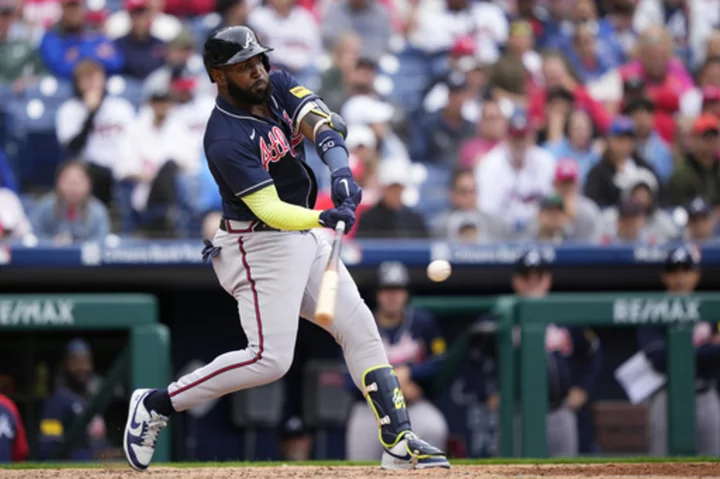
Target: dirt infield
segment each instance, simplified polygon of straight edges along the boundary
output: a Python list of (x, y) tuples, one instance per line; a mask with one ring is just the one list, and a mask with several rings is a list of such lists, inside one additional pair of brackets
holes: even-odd
[(465, 478), (492, 479), (518, 478), (567, 479), (595, 477), (624, 479), (641, 478), (720, 478), (720, 463), (623, 463), (619, 464), (603, 464), (581, 465), (576, 464), (556, 465), (456, 465), (450, 470), (433, 470), (400, 472), (380, 471), (377, 467), (359, 466), (295, 466), (204, 468), (153, 468), (141, 474), (130, 470), (126, 466), (112, 465), (105, 468), (87, 469), (52, 469), (0, 470), (0, 478), (26, 479), (30, 478), (89, 479), (120, 479), (133, 478), (164, 479), (311, 479), (330, 478), (342, 479), (379, 478), (408, 479), (434, 477), (441, 478)]

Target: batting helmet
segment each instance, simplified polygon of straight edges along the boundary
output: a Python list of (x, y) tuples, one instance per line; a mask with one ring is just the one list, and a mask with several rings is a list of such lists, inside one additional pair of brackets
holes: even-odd
[(212, 82), (214, 81), (210, 75), (211, 70), (217, 67), (239, 63), (258, 55), (263, 55), (263, 62), (268, 72), (270, 68), (269, 60), (266, 53), (274, 49), (263, 46), (259, 43), (255, 34), (251, 29), (245, 26), (232, 26), (220, 30), (209, 36), (204, 45), (203, 59), (206, 70)]

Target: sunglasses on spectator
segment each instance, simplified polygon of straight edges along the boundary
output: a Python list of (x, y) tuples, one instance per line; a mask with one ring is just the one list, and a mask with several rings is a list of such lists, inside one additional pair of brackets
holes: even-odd
[(684, 264), (680, 264), (676, 265), (668, 266), (664, 269), (666, 273), (687, 272), (693, 271), (696, 269), (692, 267), (692, 266)]
[(150, 10), (146, 7), (136, 7), (138, 8), (131, 9), (130, 12), (131, 15), (135, 14), (138, 15), (147, 13)]
[(476, 189), (474, 188), (455, 188), (454, 191), (459, 194), (470, 195), (470, 194), (474, 194), (476, 193)]

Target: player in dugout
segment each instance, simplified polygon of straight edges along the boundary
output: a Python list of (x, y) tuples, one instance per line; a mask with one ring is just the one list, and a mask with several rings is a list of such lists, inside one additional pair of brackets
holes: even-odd
[[(720, 455), (720, 401), (715, 387), (714, 380), (720, 372), (720, 323), (705, 321), (694, 324), (693, 341), (695, 347), (696, 377), (695, 405), (697, 430), (697, 451), (698, 455), (715, 456)], [(673, 249), (668, 253), (662, 274), (662, 280), (668, 293), (676, 295), (688, 295), (695, 291), (701, 276), (700, 265), (701, 259), (699, 250), (695, 247), (682, 245)], [(650, 436), (650, 454), (656, 456), (666, 456), (668, 451), (667, 392), (662, 387), (649, 400)], [(662, 374), (666, 372), (667, 360), (665, 326), (642, 326), (637, 329), (638, 346), (644, 352), (655, 371)]]
[[(405, 266), (397, 260), (381, 263), (378, 272), (378, 285), (374, 315), (390, 364), (394, 367), (407, 405), (407, 409), (415, 431), (434, 447), (445, 448), (448, 434), (448, 426), (443, 414), (428, 398), (430, 384), (446, 349), (446, 343), (433, 317), (429, 312), (416, 309), (409, 305), (409, 275)], [(376, 460), (382, 455), (382, 446), (376, 439), (373, 413), (357, 389), (348, 380), (348, 388), (353, 387), (356, 400), (351, 410), (346, 433), (346, 458), (350, 460)]]
[[(580, 453), (580, 432), (585, 427), (578, 427), (578, 413), (587, 403), (602, 366), (603, 358), (600, 342), (592, 329), (577, 327), (567, 327), (557, 324), (550, 324), (546, 330), (546, 351), (548, 367), (548, 397), (547, 434), (548, 452), (551, 457), (574, 457)], [(550, 264), (539, 249), (531, 248), (520, 255), (516, 261), (511, 285), (516, 296), (527, 298), (542, 298), (550, 292), (552, 285), (552, 274)], [(498, 375), (495, 340), (496, 320), (489, 314), (482, 317), (473, 328), (471, 334), (487, 337), (481, 344), (489, 345), (482, 351), (483, 363), (481, 375), (483, 379), (475, 382), (479, 397), (485, 397), (488, 409), (498, 411), (500, 398), (497, 389)], [(519, 445), (519, 434), (516, 434), (516, 450)]]
[(0, 393), (0, 463), (19, 462), (23, 461), (28, 457), (29, 449), (25, 429), (16, 405), (8, 396)]

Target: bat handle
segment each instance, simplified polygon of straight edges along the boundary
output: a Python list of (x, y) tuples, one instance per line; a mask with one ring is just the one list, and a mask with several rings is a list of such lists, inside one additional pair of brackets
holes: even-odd
[(337, 234), (343, 234), (345, 230), (345, 222), (341, 220), (336, 224), (335, 230)]

